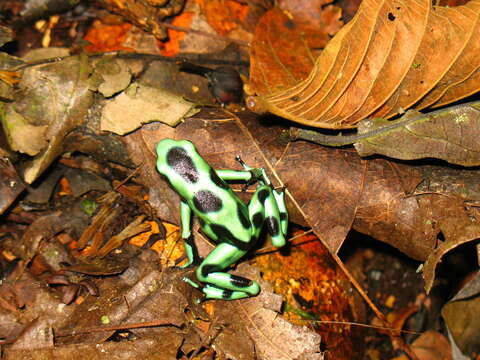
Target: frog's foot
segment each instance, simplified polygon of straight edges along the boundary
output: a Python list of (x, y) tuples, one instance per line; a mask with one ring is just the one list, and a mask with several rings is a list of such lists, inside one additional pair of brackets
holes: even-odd
[(288, 184), (284, 184), (284, 185), (276, 187), (274, 187), (274, 190), (278, 193), (284, 193), (287, 188), (288, 188)]
[(194, 281), (187, 277), (183, 277), (182, 280), (187, 283), (193, 287), (197, 289), (201, 289), (202, 288), (201, 285), (198, 284), (194, 282)]
[(263, 183), (270, 184), (270, 182), (263, 168), (252, 168), (245, 163), (238, 154), (235, 159), (241, 164), (243, 168), (251, 173), (251, 179), (246, 182), (245, 188), (260, 180)]
[[(196, 249), (192, 233), (187, 236), (183, 236), (182, 239), (183, 239), (186, 256), (188, 259), (187, 263), (183, 265), (179, 266), (179, 267), (184, 269), (193, 267), (198, 266), (203, 262), (203, 258), (199, 256), (198, 252)], [(186, 258), (182, 257), (175, 265), (177, 266), (181, 262)]]
[(175, 265), (177, 267), (183, 269), (188, 269), (199, 266), (202, 262), (204, 259), (201, 257), (199, 256), (194, 259), (195, 260), (190, 261), (190, 260), (186, 263), (182, 265), (178, 265), (178, 263), (182, 262), (185, 258), (186, 257), (181, 258)]

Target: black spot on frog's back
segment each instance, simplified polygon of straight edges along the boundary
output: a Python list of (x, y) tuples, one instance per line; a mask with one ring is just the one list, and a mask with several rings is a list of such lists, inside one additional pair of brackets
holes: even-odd
[(200, 190), (194, 194), (193, 199), (194, 206), (202, 213), (217, 212), (222, 208), (223, 204), (221, 199), (216, 195), (212, 192), (208, 190)]
[(229, 185), (223, 180), (219, 177), (213, 168), (211, 168), (210, 171), (210, 178), (213, 183), (217, 186), (223, 189), (229, 189)]
[(186, 150), (180, 147), (174, 147), (169, 150), (166, 157), (167, 159), (167, 164), (180, 176), (186, 181), (190, 183), (197, 183), (199, 176), (198, 171), (191, 158), (188, 154)]

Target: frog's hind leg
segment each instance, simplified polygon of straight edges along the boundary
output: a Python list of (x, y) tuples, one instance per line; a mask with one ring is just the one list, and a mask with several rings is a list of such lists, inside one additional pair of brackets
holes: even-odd
[(260, 291), (260, 287), (257, 282), (250, 280), (246, 278), (224, 272), (224, 270), (241, 258), (246, 252), (230, 244), (225, 243), (221, 243), (208, 255), (196, 271), (196, 275), (199, 281), (207, 283), (202, 289), (206, 299), (224, 299), (229, 300), (245, 298), (257, 295)]
[(285, 193), (282, 191), (279, 192), (272, 189), (265, 201), (265, 225), (267, 230), (271, 236), (273, 245), (278, 248), (284, 246), (286, 242), (286, 236), (288, 229), (288, 214), (285, 202)]
[(256, 239), (258, 238), (264, 225), (270, 236), (271, 234), (272, 244), (276, 247), (281, 247), (285, 245), (286, 241), (285, 236), (287, 232), (288, 220), (288, 214), (286, 208), (284, 194), (283, 190), (280, 192), (273, 190), (271, 185), (262, 185), (257, 188), (255, 193), (252, 197), (248, 206), (249, 210), (249, 217), (253, 226), (251, 236)]

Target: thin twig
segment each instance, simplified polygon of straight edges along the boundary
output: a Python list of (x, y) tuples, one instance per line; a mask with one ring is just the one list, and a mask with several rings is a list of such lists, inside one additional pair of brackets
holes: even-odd
[[(222, 65), (241, 66), (248, 66), (250, 62), (244, 61), (232, 61), (228, 60), (207, 58), (204, 54), (185, 54), (173, 57), (165, 56), (157, 54), (141, 53), (118, 51), (111, 51), (109, 52), (104, 52), (88, 54), (86, 55), (90, 58), (97, 58), (105, 56), (114, 56), (121, 59), (134, 59), (141, 60), (160, 61), (178, 63), (184, 61), (194, 62), (200, 64)], [(44, 65), (61, 61), (71, 57), (78, 56), (76, 55), (65, 55), (67, 56), (62, 56), (44, 59), (25, 63), (8, 69), (8, 71), (14, 72), (23, 70), (30, 67)]]
[(61, 337), (74, 336), (80, 334), (92, 333), (99, 332), (109, 331), (126, 330), (139, 328), (154, 327), (168, 325), (172, 325), (175, 323), (175, 319), (170, 319), (165, 319), (148, 322), (136, 323), (130, 324), (116, 325), (101, 327), (89, 328), (73, 330), (63, 332), (59, 332), (54, 335), (57, 337)]

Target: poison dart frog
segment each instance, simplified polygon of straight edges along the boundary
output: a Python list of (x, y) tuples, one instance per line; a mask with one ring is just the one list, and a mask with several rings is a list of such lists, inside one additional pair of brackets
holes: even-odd
[[(230, 170), (214, 170), (200, 155), (193, 144), (186, 140), (164, 139), (157, 144), (157, 170), (164, 176), (171, 186), (181, 197), (180, 209), (181, 215), (181, 232), (188, 260), (187, 266), (200, 264), (196, 270), (196, 276), (202, 286), (186, 279), (185, 280), (202, 291), (205, 299), (219, 299), (232, 300), (245, 298), (257, 295), (261, 290), (257, 282), (228, 273), (228, 269), (248, 252), (256, 243), (264, 227), (270, 233), (273, 245), (278, 248), (284, 245), (288, 222), (288, 215), (285, 203), (284, 189), (274, 190), (263, 168), (250, 168), (238, 156), (237, 159), (245, 170), (240, 171)], [(198, 255), (191, 232), (191, 220), (192, 214), (198, 218), (201, 230), (217, 245), (203, 261)], [(225, 181), (245, 181), (249, 184), (258, 181), (258, 187), (247, 205), (238, 197)]]

